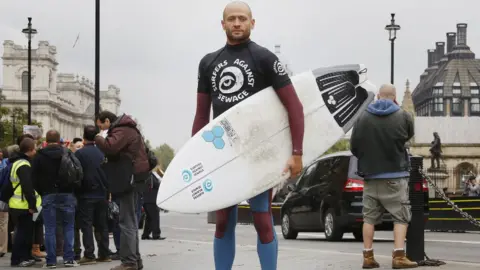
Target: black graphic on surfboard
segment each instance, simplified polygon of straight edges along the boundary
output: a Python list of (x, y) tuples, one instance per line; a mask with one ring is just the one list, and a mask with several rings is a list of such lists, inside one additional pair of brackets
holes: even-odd
[(326, 91), (321, 95), (327, 107), (331, 114), (334, 114), (334, 118), (340, 127), (344, 127), (357, 113), (369, 96), (367, 90), (360, 86), (355, 86), (359, 84), (359, 75), (357, 71), (353, 70), (349, 70), (345, 71), (331, 72), (316, 78), (317, 84), (321, 92)]

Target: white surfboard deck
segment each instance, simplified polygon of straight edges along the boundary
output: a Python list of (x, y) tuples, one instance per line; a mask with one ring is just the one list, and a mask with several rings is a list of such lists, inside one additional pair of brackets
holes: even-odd
[[(253, 197), (284, 182), (290, 176), (281, 174), (292, 153), (292, 146), (287, 112), (273, 88), (270, 87), (241, 102), (213, 120), (189, 140), (175, 156), (165, 173), (157, 197), (157, 205), (164, 210), (186, 213), (199, 213), (213, 211), (234, 205)], [(305, 122), (303, 149), (303, 165), (309, 164), (325, 152), (349, 131), (357, 117), (373, 101), (375, 88), (367, 79), (366, 68), (362, 65), (344, 65), (317, 69), (296, 75), (291, 78), (304, 110)]]

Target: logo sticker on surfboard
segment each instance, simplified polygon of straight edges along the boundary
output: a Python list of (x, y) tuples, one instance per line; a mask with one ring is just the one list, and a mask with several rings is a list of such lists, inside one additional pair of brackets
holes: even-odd
[(205, 179), (202, 184), (197, 186), (191, 190), (192, 198), (195, 200), (199, 198), (204, 195), (204, 194), (212, 191), (213, 189), (213, 181), (209, 179)]
[(208, 130), (203, 132), (202, 137), (206, 143), (207, 142), (212, 143), (216, 149), (223, 149), (225, 145), (225, 143), (223, 139), (223, 136), (225, 133), (224, 129), (220, 126), (215, 125), (212, 129), (213, 130)]
[(209, 192), (213, 190), (213, 183), (210, 179), (206, 179), (203, 183), (202, 185), (205, 192)]
[(192, 172), (189, 170), (183, 170), (182, 173), (182, 177), (184, 182), (189, 183), (193, 178)]
[(202, 163), (200, 162), (196, 164), (188, 169), (183, 170), (182, 173), (182, 177), (184, 182), (189, 183), (192, 181), (193, 177), (197, 176), (203, 172), (204, 172), (204, 167)]

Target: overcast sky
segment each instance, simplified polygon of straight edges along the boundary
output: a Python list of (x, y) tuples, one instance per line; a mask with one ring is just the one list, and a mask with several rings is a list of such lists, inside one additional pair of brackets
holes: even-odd
[[(413, 91), (427, 63), (427, 49), (434, 48), (436, 41), (446, 41), (446, 32), (456, 31), (456, 23), (468, 23), (468, 43), (474, 52), (480, 45), (480, 20), (478, 13), (480, 2), (471, 0), (458, 0), (454, 2), (445, 0), (409, 0), (397, 1), (375, 0), (362, 1), (352, 0), (327, 1), (309, 0), (255, 0), (249, 1), (257, 24), (252, 34), (252, 40), (272, 50), (277, 43), (282, 45), (282, 53), (295, 73), (324, 66), (353, 63), (362, 63), (367, 66), (370, 80), (377, 85), (390, 81), (390, 45), (385, 27), (390, 21), (390, 12), (396, 13), (396, 21), (401, 27), (395, 47), (395, 82), (399, 91), (398, 96), (402, 100), (406, 78), (410, 79)], [(131, 114), (138, 118), (146, 136), (156, 146), (166, 142), (178, 150), (190, 136), (195, 107), (198, 62), (207, 53), (218, 49), (225, 44), (225, 36), (220, 24), (223, 8), (230, 0), (211, 0), (205, 1), (183, 0), (172, 1), (160, 0), (101, 0), (101, 88), (105, 90), (108, 84), (116, 84), (121, 90), (121, 111)], [(26, 45), (27, 41), (21, 31), (26, 25), (28, 16), (33, 17), (33, 25), (39, 32), (34, 41), (35, 48), (40, 40), (46, 40), (56, 46), (59, 72), (81, 74), (94, 80), (95, 0), (48, 0), (34, 1), (0, 0), (0, 40), (14, 40), (16, 44)], [(71, 48), (78, 34), (80, 38), (75, 48)], [(0, 85), (4, 82), (0, 72)], [(0, 50), (3, 55), (3, 45)]]

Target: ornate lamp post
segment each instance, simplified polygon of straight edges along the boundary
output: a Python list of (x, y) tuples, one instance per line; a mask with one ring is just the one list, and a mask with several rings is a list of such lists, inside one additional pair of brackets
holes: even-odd
[(401, 29), (399, 25), (395, 24), (395, 13), (391, 13), (391, 22), (388, 26), (387, 24), (385, 28), (389, 33), (389, 39), (391, 43), (391, 84), (394, 84), (394, 42), (396, 39), (396, 37), (397, 31)]
[(26, 29), (25, 27), (22, 31), (26, 36), (28, 40), (28, 125), (31, 125), (31, 90), (32, 92), (31, 85), (31, 41), (37, 32), (37, 30), (33, 28), (32, 29), (31, 17), (28, 17), (28, 25)]

